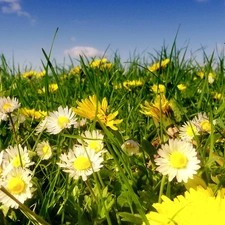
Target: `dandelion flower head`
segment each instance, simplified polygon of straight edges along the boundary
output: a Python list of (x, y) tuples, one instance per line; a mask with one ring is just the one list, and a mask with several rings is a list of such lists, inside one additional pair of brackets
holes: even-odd
[(154, 72), (160, 69), (160, 68), (164, 68), (170, 61), (170, 59), (168, 58), (160, 62), (158, 62), (149, 67), (148, 68), (149, 71)]
[(100, 119), (103, 124), (104, 122), (104, 125), (109, 127), (114, 130), (115, 130), (119, 129), (114, 125), (120, 124), (123, 120), (119, 120), (119, 119), (114, 120), (114, 118), (118, 115), (118, 111), (116, 111), (107, 115), (108, 103), (106, 99), (107, 98), (103, 98), (102, 102), (99, 102), (94, 94), (93, 96), (89, 96), (89, 98), (83, 99), (81, 102), (77, 101), (78, 106), (76, 107), (78, 108), (72, 108), (74, 112), (78, 115), (88, 119), (93, 120), (96, 118)]
[(157, 94), (160, 93), (165, 93), (166, 89), (166, 87), (162, 84), (157, 84), (159, 85), (155, 84), (151, 87), (151, 88), (153, 92)]
[[(222, 190), (219, 191), (215, 197), (211, 188), (205, 189), (199, 185), (196, 189), (191, 189), (183, 194), (185, 195), (178, 195), (174, 200), (170, 200), (167, 196), (162, 196), (163, 203), (156, 203), (152, 205), (156, 210), (156, 212), (150, 211), (146, 216), (150, 224), (157, 225), (165, 225), (167, 224), (174, 225), (220, 225), (225, 224), (225, 200), (224, 191)], [(145, 223), (142, 224), (145, 225)]]

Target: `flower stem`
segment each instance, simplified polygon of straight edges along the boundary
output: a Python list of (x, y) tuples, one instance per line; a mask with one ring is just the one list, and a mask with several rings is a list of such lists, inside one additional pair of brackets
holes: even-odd
[(23, 204), (19, 201), (10, 193), (2, 186), (0, 188), (1, 191), (12, 199), (18, 204), (21, 209), (22, 210), (29, 213), (31, 216), (32, 217), (36, 219), (40, 224), (45, 225), (51, 225), (44, 220), (44, 219), (39, 216), (34, 212), (27, 207), (27, 206)]
[(166, 177), (167, 176), (163, 175), (161, 182), (159, 194), (158, 201), (158, 203), (161, 203), (162, 199), (161, 201), (161, 197), (163, 193), (163, 189), (165, 184)]

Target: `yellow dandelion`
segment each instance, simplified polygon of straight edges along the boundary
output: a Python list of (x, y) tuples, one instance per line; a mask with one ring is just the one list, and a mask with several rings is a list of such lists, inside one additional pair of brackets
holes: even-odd
[(212, 93), (214, 94), (213, 97), (215, 99), (221, 99), (222, 95), (221, 93), (215, 92), (216, 93)]
[(30, 70), (32, 71), (28, 71), (24, 73), (23, 73), (22, 77), (25, 78), (31, 78), (37, 75), (37, 72), (35, 71)]
[(102, 59), (95, 60), (88, 65), (93, 68), (99, 67), (107, 62), (107, 59), (106, 58), (102, 58)]
[(94, 95), (87, 98), (80, 101), (82, 102), (77, 101), (78, 107), (76, 108), (72, 108), (75, 113), (82, 117), (87, 118), (90, 120), (95, 120), (93, 119), (97, 118), (104, 124), (114, 130), (115, 130), (119, 129), (114, 125), (119, 124), (124, 120), (114, 120), (114, 118), (118, 115), (118, 111), (111, 113), (107, 115), (108, 103), (105, 97), (103, 99), (101, 104), (97, 99), (95, 95)]
[(178, 87), (177, 88), (181, 91), (185, 90), (187, 88), (184, 84), (180, 84), (176, 86)]
[[(225, 208), (225, 200), (224, 189), (219, 190), (215, 197), (211, 188), (204, 189), (203, 187), (199, 186), (196, 189), (190, 188), (190, 190), (185, 192), (184, 195), (178, 195), (174, 200), (170, 200), (167, 196), (162, 196), (163, 203), (156, 203), (152, 205), (156, 210), (156, 212), (149, 212), (146, 216), (150, 224), (159, 225), (165, 224), (176, 225), (180, 224), (185, 225), (220, 225), (225, 224), (225, 216), (224, 212)], [(145, 223), (142, 224), (145, 225)]]
[(80, 66), (77, 66), (73, 68), (69, 71), (68, 75), (70, 76), (77, 75), (79, 75), (81, 73), (81, 69)]
[(128, 90), (132, 90), (129, 88), (132, 87), (130, 88), (135, 87), (142, 86), (143, 85), (143, 81), (137, 80), (133, 80), (131, 81), (127, 81), (123, 82), (123, 87)]
[(170, 106), (169, 102), (164, 95), (157, 95), (157, 96), (153, 104), (146, 101), (145, 100), (144, 105), (141, 104), (140, 106), (142, 110), (141, 113), (147, 116), (149, 116), (153, 118), (156, 124), (158, 124), (160, 120), (160, 116), (162, 113), (162, 117), (169, 117), (172, 110)]
[(37, 79), (38, 78), (42, 77), (46, 75), (46, 71), (44, 70), (36, 74)]
[[(55, 84), (50, 84), (48, 89), (50, 93), (53, 93), (57, 91), (58, 89), (58, 84), (54, 83)], [(45, 87), (43, 87), (43, 88), (38, 90), (38, 94), (42, 94), (45, 93)]]
[(170, 59), (168, 58), (160, 62), (158, 62), (149, 67), (148, 68), (149, 71), (154, 72), (160, 69), (160, 68), (164, 68), (170, 61)]
[(30, 118), (38, 120), (42, 118), (45, 118), (47, 116), (47, 112), (45, 111), (39, 111), (41, 110), (36, 111), (35, 109), (34, 109), (23, 108), (19, 109), (19, 112), (24, 116), (27, 118)]
[(202, 79), (204, 78), (205, 74), (204, 72), (200, 71), (196, 73), (198, 74), (197, 75)]
[(151, 88), (153, 92), (157, 94), (158, 93), (165, 93), (166, 89), (166, 87), (162, 84), (156, 85), (158, 84), (154, 84)]

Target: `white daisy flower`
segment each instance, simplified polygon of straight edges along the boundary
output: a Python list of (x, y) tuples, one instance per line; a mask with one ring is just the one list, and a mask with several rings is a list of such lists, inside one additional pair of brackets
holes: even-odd
[(1, 97), (0, 100), (0, 112), (7, 114), (7, 113), (11, 113), (15, 110), (20, 107), (20, 102), (19, 104), (18, 99), (14, 98), (11, 99), (10, 97)]
[(87, 122), (86, 123), (86, 119), (83, 118), (79, 121), (78, 121), (74, 124), (74, 128), (80, 128), (81, 126), (81, 128), (85, 127)]
[(8, 117), (8, 115), (0, 111), (0, 122), (3, 121), (7, 121)]
[(78, 139), (78, 142), (81, 144), (85, 144), (85, 146), (87, 146), (91, 149), (95, 151), (97, 153), (103, 150), (104, 149), (104, 145), (103, 140), (104, 136), (101, 132), (100, 130), (94, 130), (91, 132), (87, 130), (81, 136), (84, 138), (82, 139)]
[(69, 173), (69, 176), (73, 178), (73, 179), (77, 179), (82, 176), (83, 181), (86, 181), (88, 176), (89, 176), (94, 172), (95, 172), (99, 171), (102, 166), (103, 159), (101, 156), (101, 152), (95, 153), (95, 151), (88, 148), (85, 149), (83, 146), (79, 145), (75, 145), (72, 150), (68, 150), (70, 151), (66, 154), (64, 152), (60, 157), (61, 162), (57, 164), (62, 168), (64, 172)]
[(69, 128), (76, 123), (75, 113), (74, 113), (71, 108), (70, 110), (67, 105), (66, 108), (62, 108), (62, 106), (60, 106), (59, 108), (58, 106), (58, 111), (51, 112), (50, 111), (49, 116), (46, 117), (46, 122), (47, 120), (46, 126), (47, 132), (51, 133), (52, 134), (56, 134), (60, 133), (63, 129), (68, 128)]
[(46, 128), (47, 121), (46, 118), (42, 120), (41, 120), (37, 127), (35, 129), (35, 134), (37, 135), (45, 130)]
[(197, 153), (195, 149), (189, 142), (184, 141), (175, 139), (176, 140), (170, 139), (169, 140), (169, 144), (162, 145), (161, 149), (157, 150), (160, 157), (155, 159), (156, 165), (158, 166), (156, 170), (160, 172), (161, 174), (170, 176), (169, 177), (169, 181), (171, 181), (175, 176), (178, 182), (183, 182), (181, 181), (187, 182), (188, 178), (193, 178), (193, 176), (200, 167), (198, 164), (201, 162), (197, 158)]
[(51, 146), (50, 146), (48, 141), (44, 141), (39, 143), (38, 142), (36, 149), (37, 155), (43, 160), (48, 160), (52, 155), (52, 150)]
[(3, 170), (3, 156), (4, 152), (2, 150), (0, 153), (0, 178), (1, 178)]
[(179, 133), (181, 139), (185, 141), (191, 142), (196, 135), (199, 135), (199, 128), (191, 121), (187, 121), (189, 122), (185, 122), (183, 126), (181, 126), (179, 130), (180, 130)]
[(124, 142), (121, 147), (123, 151), (127, 152), (130, 156), (131, 155), (135, 154), (139, 152), (139, 143), (133, 140), (128, 140)]
[[(1, 181), (1, 185), (11, 194), (18, 200), (22, 203), (24, 203), (26, 199), (28, 199), (32, 197), (31, 190), (32, 185), (31, 180), (31, 171), (21, 168), (13, 168)], [(19, 205), (12, 199), (7, 195), (0, 190), (0, 202), (4, 205), (8, 207), (14, 208), (18, 208)]]
[[(199, 112), (201, 113), (197, 113), (199, 114), (193, 118), (195, 119), (192, 120), (196, 127), (198, 127), (198, 128), (200, 131), (210, 133), (211, 131), (211, 124), (209, 119), (205, 112), (203, 113)], [(216, 124), (216, 120), (214, 120), (212, 122), (214, 126)]]
[(33, 165), (33, 162), (30, 160), (28, 152), (27, 147), (25, 147), (23, 148), (20, 144), (17, 146), (13, 146), (15, 147), (10, 146), (4, 151), (3, 158), (4, 173), (8, 173), (11, 169), (20, 167), (27, 168), (31, 165)]

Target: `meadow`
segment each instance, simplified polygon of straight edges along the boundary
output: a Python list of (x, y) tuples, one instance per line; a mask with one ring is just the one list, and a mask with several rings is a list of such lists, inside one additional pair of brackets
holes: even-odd
[(61, 67), (51, 60), (51, 51), (48, 55), (44, 50), (43, 70), (35, 71), (30, 68), (23, 72), (16, 66), (10, 66), (2, 54), (0, 64), (0, 224), (9, 225), (29, 224), (58, 225), (163, 225), (167, 224), (174, 225), (210, 225), (225, 224), (225, 205), (224, 190), (225, 180), (224, 153), (225, 141), (224, 55), (214, 52), (209, 56), (202, 50), (202, 63), (198, 62), (194, 56), (186, 57), (188, 48), (177, 49), (175, 41), (170, 48), (163, 46), (162, 49), (151, 54), (144, 60), (140, 57), (129, 59), (124, 65), (116, 53), (111, 61), (106, 58), (87, 58), (83, 56), (76, 62), (71, 59), (71, 66)]

